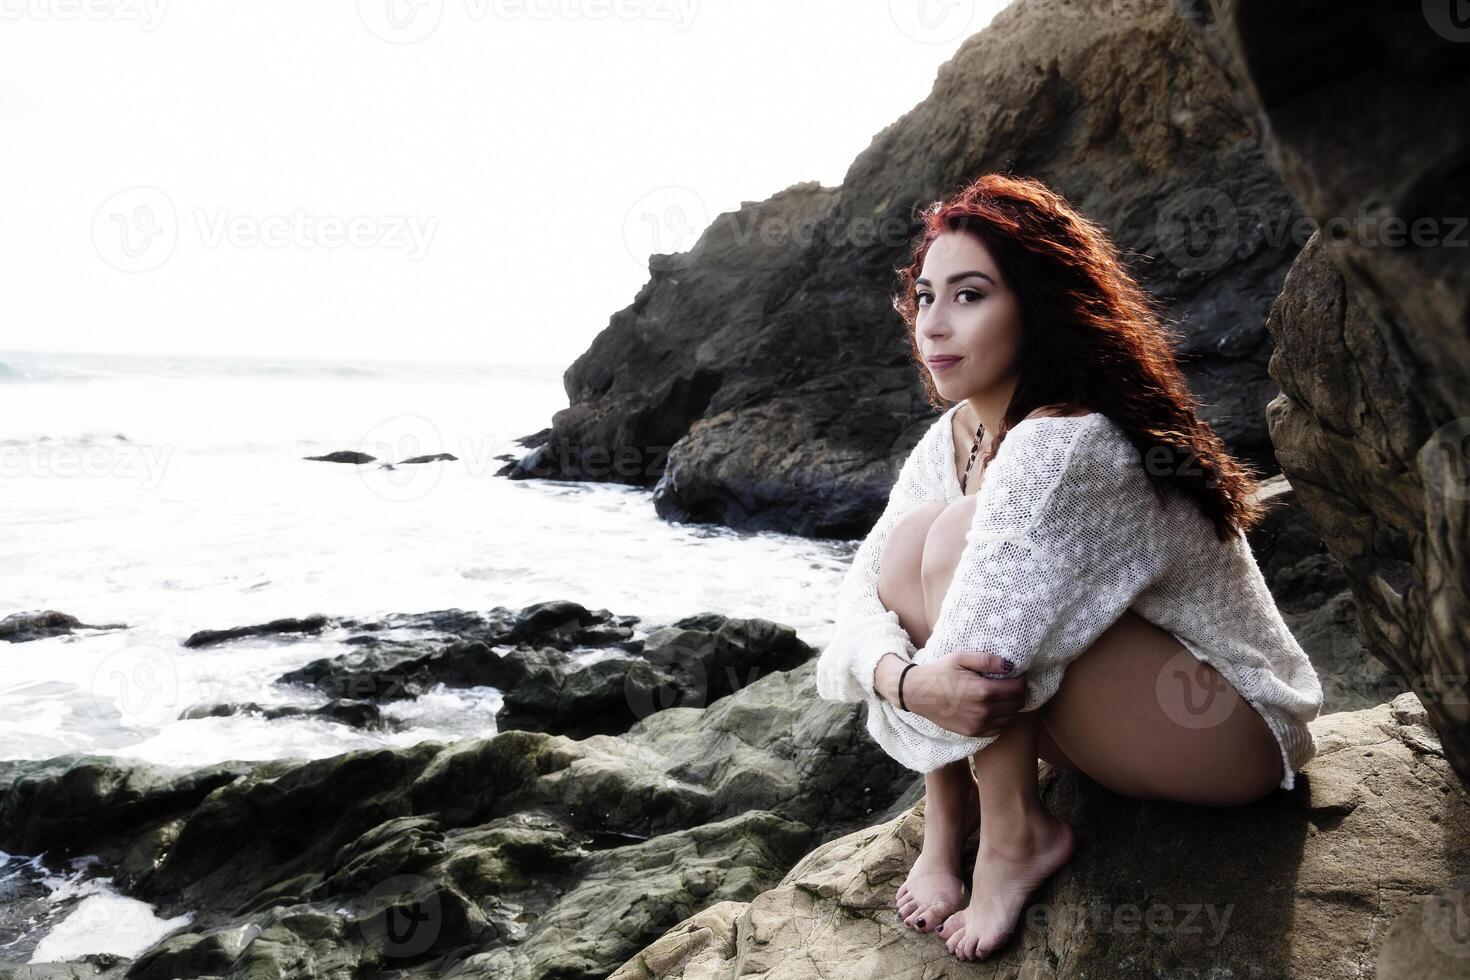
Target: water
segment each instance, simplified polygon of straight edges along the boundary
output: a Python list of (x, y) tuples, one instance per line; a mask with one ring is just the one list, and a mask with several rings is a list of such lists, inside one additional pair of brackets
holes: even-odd
[[(174, 766), (199, 766), (227, 759), (315, 758), (360, 748), (492, 734), (501, 693), (492, 688), (436, 691), (386, 709), (406, 726), (399, 732), (366, 732), (322, 720), (233, 717), (178, 720), (188, 706), (222, 700), (314, 706), (326, 697), (275, 688), (277, 675), (341, 650), (332, 634), (302, 640), (248, 639), (192, 651), (179, 645), (191, 632), (316, 613), (362, 618), (453, 607), (480, 610), (563, 598), (660, 623), (702, 611), (782, 620), (816, 646), (830, 635), (832, 603), (852, 545), (662, 521), (654, 513), (649, 491), (613, 485), (496, 478), (500, 455), (525, 452), (512, 439), (542, 429), (564, 404), (560, 366), (425, 365), (0, 353), (0, 613), (54, 608), (93, 624), (126, 623), (126, 629), (0, 645), (0, 759), (40, 759), (68, 752), (91, 752)], [(338, 449), (363, 450), (385, 461), (447, 450), (461, 460), (389, 469), (301, 460)]]

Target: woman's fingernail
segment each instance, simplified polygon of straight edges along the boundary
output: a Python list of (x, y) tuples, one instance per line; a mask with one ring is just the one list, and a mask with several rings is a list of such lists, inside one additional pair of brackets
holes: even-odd
[(1003, 662), (1007, 671), (1009, 672), (1015, 670), (1015, 665), (1009, 660), (1003, 658)]

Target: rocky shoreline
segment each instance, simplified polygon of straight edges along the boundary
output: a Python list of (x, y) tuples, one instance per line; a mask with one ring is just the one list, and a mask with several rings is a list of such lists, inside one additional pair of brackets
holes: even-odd
[[(55, 870), (83, 858), (120, 893), (153, 905), (162, 919), (193, 918), (133, 960), (94, 955), (72, 963), (21, 965), (41, 935), (14, 942), (43, 890), (12, 881), (0, 975), (15, 977), (239, 978), (728, 976), (739, 963), (802, 961), (818, 941), (826, 956), (896, 972), (947, 955), (939, 941), (901, 928), (888, 905), (919, 844), (923, 781), (888, 758), (865, 733), (863, 706), (822, 701), (814, 694), (814, 651), (779, 623), (704, 614), (635, 637), (637, 620), (559, 600), (517, 610), (441, 611), (347, 624), (344, 652), (282, 675), (280, 684), (310, 684), (357, 711), (437, 684), (506, 683), (507, 702), (494, 736), (352, 752), (322, 759), (233, 762), (186, 770), (83, 755), (0, 764), (0, 850), (41, 856)], [(1160, 906), (1181, 917), (1194, 905), (1228, 915), (1207, 954), (1245, 974), (1269, 961), (1284, 975), (1299, 975), (1302, 964), (1372, 933), (1470, 860), (1470, 806), (1415, 695), (1406, 693), (1387, 705), (1324, 715), (1312, 724), (1322, 747), (1294, 790), (1236, 810), (1141, 803), (1116, 796), (1077, 774), (1043, 768), (1046, 802), (1096, 843), (1036, 899), (1045, 909), (1083, 902)], [(1066, 948), (1072, 968), (1104, 967), (1122, 954), (1157, 965), (1194, 962), (1199, 937), (1186, 930), (1098, 929), (1068, 913), (1030, 923), (1019, 956), (1040, 966)], [(1261, 960), (1260, 935), (1281, 933), (1283, 917), (1311, 925), (1306, 946), (1283, 945)], [(1279, 859), (1296, 881), (1262, 905), (1261, 875)], [(1432, 835), (1439, 843), (1405, 864), (1404, 842)], [(1393, 899), (1384, 901), (1376, 869), (1395, 866)], [(1189, 847), (1183, 863), (1148, 848)]]
[[(777, 881), (811, 846), (861, 826), (908, 790), (914, 775), (890, 760), (865, 736), (860, 710), (817, 700), (810, 677), (815, 651), (778, 623), (707, 614), (634, 636), (634, 619), (562, 601), (479, 613), (449, 610), (347, 625), (346, 652), (281, 676), (281, 682), (354, 695), (353, 708), (411, 695), (425, 683), (505, 685), (506, 699), (494, 737), (350, 753), (311, 761), (230, 762), (188, 771), (81, 754), (0, 765), (0, 850), (43, 855), (55, 867), (87, 854), (118, 891), (156, 906), (160, 918), (191, 914), (194, 921), (135, 960), (22, 966), (12, 960), (40, 937), (5, 952), (15, 976), (203, 977), (220, 975), (349, 976), (533, 975), (605, 975), (674, 923), (712, 901), (749, 899)], [(430, 917), (422, 943), (391, 940), (389, 922), (411, 908)], [(424, 633), (417, 639), (380, 639), (387, 630)]]

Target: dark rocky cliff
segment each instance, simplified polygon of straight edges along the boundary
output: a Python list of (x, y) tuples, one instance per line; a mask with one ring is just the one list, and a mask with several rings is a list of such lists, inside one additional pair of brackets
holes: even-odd
[(880, 513), (897, 467), (934, 413), (920, 387), (901, 321), (889, 304), (895, 269), (907, 253), (915, 210), (989, 170), (1009, 169), (1044, 179), (1113, 233), (1139, 279), (1166, 302), (1183, 335), (1186, 370), (1208, 418), (1235, 451), (1275, 473), (1263, 408), (1278, 390), (1266, 371), (1271, 347), (1264, 316), (1304, 238), (1289, 233), (1302, 214), (1261, 151), (1255, 120), (1240, 107), (1196, 34), (1169, 3), (1146, 0), (1109, 2), (1104, 16), (1092, 4), (1027, 0), (1003, 11), (941, 68), (929, 97), (873, 138), (836, 189), (803, 183), (716, 219), (689, 253), (651, 256), (649, 281), (564, 375), (571, 406), (555, 415), (546, 442), (508, 470), (511, 475), (604, 480), (654, 486), (657, 510), (665, 517), (819, 536), (861, 537)]

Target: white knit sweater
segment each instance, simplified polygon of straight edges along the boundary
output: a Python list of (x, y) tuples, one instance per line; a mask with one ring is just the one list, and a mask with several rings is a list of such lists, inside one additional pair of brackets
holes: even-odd
[(1104, 414), (1030, 417), (1011, 428), (985, 471), (962, 555), (928, 643), (920, 650), (877, 596), (879, 565), (885, 537), (904, 512), (925, 501), (961, 499), (951, 421), (959, 402), (937, 419), (906, 460), (881, 517), (860, 546), (842, 584), (837, 623), (816, 667), (816, 688), (825, 700), (868, 703), (867, 729), (888, 754), (912, 770), (927, 772), (982, 750), (998, 736), (967, 738), (876, 695), (873, 678), (878, 661), (889, 652), (921, 664), (958, 650), (988, 651), (1009, 659), (1027, 679), (1023, 710), (1036, 710), (1058, 690), (1065, 668), (1128, 609), (1173, 634), (1196, 659), (1207, 662), (1263, 716), (1282, 748), (1284, 790), (1293, 788), (1295, 772), (1317, 753), (1307, 722), (1319, 714), (1323, 695), (1317, 674), (1276, 607), (1244, 535), (1238, 532), (1225, 544), (1193, 503), (1170, 492), (1164, 505), (1156, 499), (1139, 453), (1122, 429)]

